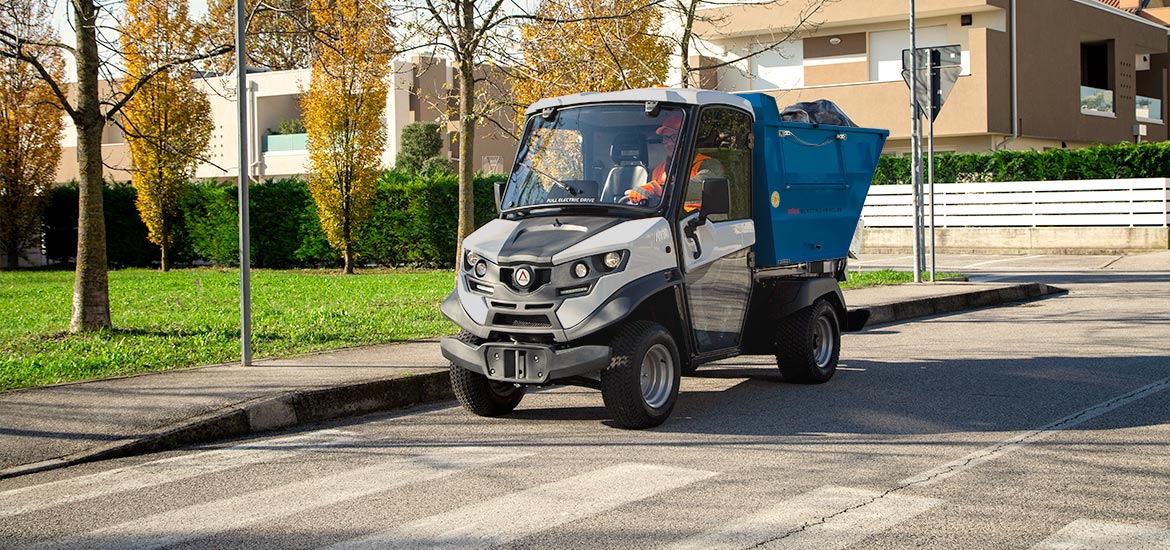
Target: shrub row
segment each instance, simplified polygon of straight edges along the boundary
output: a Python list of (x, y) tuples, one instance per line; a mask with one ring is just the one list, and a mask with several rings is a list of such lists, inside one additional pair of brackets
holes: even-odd
[[(458, 180), (454, 174), (439, 172), (411, 175), (398, 171), (386, 171), (378, 183), (373, 216), (360, 233), (357, 252), (359, 264), (449, 267), (455, 262)], [(255, 267), (284, 268), (340, 265), (340, 255), (328, 245), (305, 181), (298, 179), (281, 179), (252, 185), (249, 190), (250, 240), (251, 264)], [(213, 182), (190, 184), (181, 198), (176, 228), (174, 252), (177, 263), (204, 261), (223, 266), (238, 266), (238, 191), (235, 185)], [(112, 267), (149, 266), (159, 261), (159, 248), (150, 243), (134, 204), (135, 190), (128, 184), (110, 184), (104, 192), (108, 261)], [(55, 188), (44, 218), (46, 256), (52, 263), (71, 263), (76, 252), (78, 186), (68, 185)], [(496, 217), (492, 187), (502, 176), (478, 176), (474, 186), (476, 227)]]
[[(1032, 181), (1170, 177), (1170, 141), (1144, 144), (1124, 144), (1092, 147), (1081, 149), (1053, 149), (1046, 151), (1011, 151), (1003, 150), (990, 154), (944, 153), (935, 155), (935, 181), (942, 183), (960, 183), (994, 181)], [(881, 156), (873, 182), (874, 185), (911, 183), (911, 157)]]

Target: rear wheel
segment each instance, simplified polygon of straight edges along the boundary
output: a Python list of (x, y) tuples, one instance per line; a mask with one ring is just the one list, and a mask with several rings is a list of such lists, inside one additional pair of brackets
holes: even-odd
[(647, 321), (633, 321), (620, 328), (613, 341), (610, 367), (601, 372), (601, 391), (606, 408), (614, 417), (615, 425), (622, 428), (641, 429), (660, 425), (668, 418), (677, 399), (681, 374), (681, 368), (676, 345), (668, 330), (659, 324)]
[[(492, 417), (503, 415), (515, 409), (526, 393), (526, 387), (510, 383), (494, 381), (481, 374), (464, 369), (451, 363), (450, 368), (450, 379), (453, 392), (456, 398), (465, 409), (479, 416)], [(478, 338), (466, 331), (462, 331), (456, 336), (459, 340), (472, 344), (479, 344)]]
[(825, 299), (819, 299), (811, 306), (801, 310), (781, 320), (778, 328), (776, 346), (776, 358), (779, 369), (788, 382), (807, 384), (823, 383), (831, 379), (835, 372), (839, 358), (841, 341), (839, 323), (835, 307)]

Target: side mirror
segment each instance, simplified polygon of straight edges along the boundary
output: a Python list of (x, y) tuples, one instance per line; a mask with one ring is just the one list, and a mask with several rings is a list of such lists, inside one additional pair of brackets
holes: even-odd
[(720, 214), (728, 214), (730, 209), (729, 204), (729, 187), (727, 178), (708, 178), (703, 180), (702, 199), (699, 216), (699, 222), (704, 223), (709, 216)]
[(495, 203), (497, 211), (497, 216), (502, 210), (502, 202), (504, 190), (506, 182), (502, 181), (498, 181), (494, 183), (494, 195)]

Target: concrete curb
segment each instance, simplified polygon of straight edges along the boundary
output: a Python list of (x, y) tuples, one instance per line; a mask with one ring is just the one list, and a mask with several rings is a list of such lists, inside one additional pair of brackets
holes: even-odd
[[(299, 390), (238, 403), (204, 415), (186, 420), (131, 438), (114, 441), (89, 450), (48, 460), (0, 470), (0, 479), (14, 477), (94, 461), (131, 456), (256, 434), (346, 417), (453, 399), (447, 370), (428, 370), (424, 372), (333, 387)], [(1030, 300), (1047, 295), (1067, 293), (1064, 289), (1038, 283), (1027, 283), (992, 289), (925, 298), (866, 307), (872, 312), (867, 327), (917, 318)]]
[(0, 479), (14, 477), (89, 462), (169, 450), (174, 448), (245, 436), (340, 418), (452, 399), (447, 370), (432, 370), (427, 372), (333, 387), (287, 392), (279, 395), (262, 397), (230, 406), (145, 433), (140, 436), (113, 441), (89, 450), (44, 461), (11, 467), (0, 471)]
[(912, 319), (981, 308), (1003, 304), (1031, 300), (1048, 295), (1067, 293), (1067, 290), (1042, 283), (1026, 283), (991, 289), (918, 299), (867, 307), (871, 312), (867, 327), (885, 324)]

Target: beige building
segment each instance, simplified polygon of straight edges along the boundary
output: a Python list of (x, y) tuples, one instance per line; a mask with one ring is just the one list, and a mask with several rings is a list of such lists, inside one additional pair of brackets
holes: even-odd
[[(306, 134), (295, 126), (303, 117), (300, 106), (300, 92), (308, 88), (311, 70), (299, 70), (253, 73), (249, 75), (247, 97), (250, 174), (254, 181), (305, 174), (307, 170)], [(396, 61), (383, 121), (388, 138), (382, 160), (385, 167), (392, 166), (400, 148), (401, 129), (408, 124), (419, 121), (446, 122), (442, 156), (454, 157), (458, 115), (454, 93), (456, 89), (455, 72), (443, 59), (416, 58), (409, 61)], [(208, 95), (214, 125), (206, 160), (196, 168), (196, 179), (236, 178), (238, 171), (237, 108), (234, 75), (199, 80), (198, 86)], [(477, 171), (498, 172), (505, 170), (515, 153), (515, 140), (506, 132), (494, 127), (477, 129), (474, 166)], [(103, 133), (103, 155), (106, 177), (118, 181), (129, 181), (130, 155), (121, 128), (111, 123)], [(57, 181), (62, 183), (78, 178), (75, 127), (66, 119), (61, 161), (58, 166)], [(508, 110), (497, 117), (507, 127), (513, 123), (512, 113)]]
[[(961, 72), (935, 123), (935, 145), (937, 151), (984, 152), (997, 149), (1040, 149), (1167, 139), (1168, 65), (1170, 8), (1164, 0), (917, 0), (917, 47), (958, 45), (961, 52)], [(727, 91), (756, 90), (774, 94), (781, 105), (817, 99), (833, 100), (859, 125), (890, 129), (886, 152), (899, 154), (910, 151), (910, 110), (908, 88), (902, 77), (902, 51), (910, 47), (907, 0), (842, 0), (827, 4), (813, 19), (817, 29), (772, 51), (764, 47), (775, 42), (785, 26), (795, 22), (804, 2), (710, 9), (707, 22), (697, 24), (697, 35), (721, 37), (707, 44), (700, 65), (710, 66), (755, 52), (762, 53), (729, 66), (708, 70), (702, 77), (706, 86)]]

